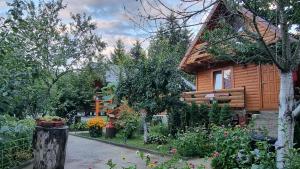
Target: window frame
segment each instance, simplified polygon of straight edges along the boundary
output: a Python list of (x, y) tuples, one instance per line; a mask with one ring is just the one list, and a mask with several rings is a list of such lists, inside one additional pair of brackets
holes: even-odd
[[(233, 67), (231, 66), (227, 67), (226, 67), (215, 69), (213, 70), (211, 75), (212, 79), (212, 86), (213, 90), (221, 90), (225, 89), (224, 86), (224, 71), (226, 70), (230, 70), (231, 72), (231, 81), (230, 79), (231, 83), (231, 88), (234, 88), (234, 82)], [(215, 82), (214, 73), (219, 71), (220, 71), (221, 71), (222, 77), (222, 89), (215, 89)]]

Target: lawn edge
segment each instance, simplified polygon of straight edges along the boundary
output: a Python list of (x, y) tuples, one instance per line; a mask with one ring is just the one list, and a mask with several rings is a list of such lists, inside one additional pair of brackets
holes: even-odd
[[(104, 143), (113, 145), (121, 147), (130, 149), (135, 150), (142, 151), (147, 153), (156, 154), (156, 155), (172, 157), (172, 155), (170, 154), (166, 154), (152, 150), (144, 148), (137, 147), (129, 145), (117, 143), (105, 140), (100, 139), (98, 138), (94, 138), (90, 137), (77, 134), (73, 133), (70, 133), (68, 134), (74, 136), (88, 139), (98, 141)], [(186, 159), (184, 158), (182, 157), (182, 159)]]
[(33, 164), (34, 158), (30, 159), (21, 163), (19, 163), (21, 164), (10, 169), (21, 169), (26, 167), (32, 164)]

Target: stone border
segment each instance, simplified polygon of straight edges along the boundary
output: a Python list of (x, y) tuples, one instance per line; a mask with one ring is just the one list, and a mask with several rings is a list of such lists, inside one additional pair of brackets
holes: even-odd
[[(130, 149), (135, 150), (142, 151), (147, 153), (156, 154), (156, 155), (172, 157), (172, 155), (170, 154), (166, 154), (151, 150), (144, 148), (137, 147), (129, 145), (117, 143), (105, 140), (100, 139), (98, 138), (94, 138), (80, 135), (72, 133), (68, 133), (73, 136), (74, 136), (88, 139), (101, 142), (104, 143), (113, 145), (121, 147)], [(182, 157), (182, 159), (187, 159), (184, 157)]]
[(21, 163), (21, 164), (10, 169), (22, 169), (32, 164), (33, 164), (34, 159), (33, 158), (31, 159), (26, 161)]

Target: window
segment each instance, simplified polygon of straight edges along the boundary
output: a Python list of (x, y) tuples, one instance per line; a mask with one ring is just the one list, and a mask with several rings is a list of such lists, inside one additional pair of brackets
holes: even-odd
[(225, 89), (233, 88), (232, 87), (232, 70), (230, 69), (225, 69), (221, 70), (215, 71), (213, 73), (214, 86), (214, 90)]
[(214, 79), (214, 88), (215, 90), (222, 89), (222, 71), (216, 71), (213, 73)]

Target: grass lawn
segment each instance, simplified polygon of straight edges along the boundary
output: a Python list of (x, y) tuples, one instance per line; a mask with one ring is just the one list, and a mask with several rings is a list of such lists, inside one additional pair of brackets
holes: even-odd
[[(114, 138), (107, 138), (104, 136), (96, 138), (96, 139), (101, 140), (109, 141), (114, 143), (123, 144), (135, 147), (140, 148), (148, 149), (154, 151), (164, 154), (168, 154), (169, 150), (171, 145), (169, 144), (162, 145), (154, 144), (144, 144), (143, 140), (143, 136), (142, 135), (138, 135), (130, 139), (129, 139), (125, 142), (121, 135), (120, 134), (116, 134), (118, 135)], [(86, 137), (90, 137), (89, 133), (78, 133), (77, 135), (85, 136)]]

